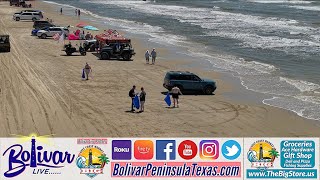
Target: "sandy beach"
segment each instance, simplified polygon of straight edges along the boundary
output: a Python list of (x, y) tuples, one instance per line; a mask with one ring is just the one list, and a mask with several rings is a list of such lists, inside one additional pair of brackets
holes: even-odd
[[(224, 97), (222, 93), (236, 91), (233, 85), (221, 80), (221, 75), (217, 73), (195, 69), (191, 70), (201, 76), (217, 80), (218, 88), (213, 96), (197, 95), (182, 95), (180, 108), (167, 108), (163, 100), (165, 96), (161, 92), (167, 91), (162, 86), (165, 73), (170, 70), (186, 70), (179, 67), (183, 61), (165, 61), (158, 60), (156, 65), (146, 65), (144, 59), (144, 53), (147, 48), (138, 38), (131, 37), (136, 54), (133, 61), (108, 61), (100, 60), (90, 52), (85, 56), (66, 56), (62, 49), (63, 45), (51, 39), (40, 39), (31, 35), (32, 21), (17, 22), (12, 19), (12, 14), (23, 9), (15, 7), (10, 7), (8, 2), (0, 2), (0, 34), (9, 34), (11, 39), (11, 53), (0, 53), (0, 137), (8, 137), (16, 134), (25, 135), (36, 133), (42, 135), (52, 135), (59, 137), (91, 136), (116, 137), (224, 137), (289, 136), (320, 136), (320, 129), (317, 122), (299, 117), (291, 112), (261, 104), (244, 103), (234, 102)], [(76, 25), (80, 21), (75, 17), (59, 15), (58, 10), (48, 4), (36, 1), (34, 9), (44, 10), (45, 18), (53, 19), (55, 24), (64, 25)], [(143, 86), (147, 93), (145, 112), (141, 113), (129, 113), (131, 100), (128, 96), (128, 92), (134, 84), (139, 89)], [(87, 61), (93, 69), (93, 74), (89, 81), (81, 81), (81, 71)], [(158, 54), (166, 54), (166, 49), (157, 48)]]

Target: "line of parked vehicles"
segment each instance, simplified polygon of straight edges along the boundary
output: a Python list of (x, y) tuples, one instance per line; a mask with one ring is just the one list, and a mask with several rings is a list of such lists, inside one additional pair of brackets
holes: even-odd
[[(135, 53), (132, 47), (130, 39), (121, 40), (117, 40), (105, 38), (106, 39), (102, 38), (98, 40), (94, 39), (84, 40), (78, 50), (69, 43), (64, 46), (64, 50), (68, 56), (73, 54), (75, 52), (80, 52), (81, 55), (85, 55), (87, 51), (93, 52), (99, 49), (99, 53), (100, 59), (106, 60), (113, 59), (117, 59), (130, 60)], [(61, 35), (64, 34), (66, 39), (70, 33), (68, 27), (58, 26), (49, 21), (42, 20), (43, 16), (43, 12), (38, 10), (24, 10), (14, 14), (13, 19), (17, 21), (24, 20), (30, 20), (34, 22), (33, 28), (35, 28), (31, 31), (31, 35), (36, 36), (42, 39), (50, 38), (57, 34)]]

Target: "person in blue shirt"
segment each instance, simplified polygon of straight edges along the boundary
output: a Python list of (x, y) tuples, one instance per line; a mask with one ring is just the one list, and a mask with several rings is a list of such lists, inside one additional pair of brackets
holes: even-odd
[(155, 62), (157, 54), (155, 50), (155, 49), (154, 47), (151, 53), (152, 61), (153, 66), (155, 63)]

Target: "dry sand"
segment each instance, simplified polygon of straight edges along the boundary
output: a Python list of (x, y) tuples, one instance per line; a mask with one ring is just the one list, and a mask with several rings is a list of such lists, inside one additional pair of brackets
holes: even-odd
[[(145, 47), (138, 39), (131, 37), (137, 54), (132, 62), (118, 61), (102, 61), (90, 53), (85, 56), (76, 56), (68, 57), (61, 51), (62, 45), (51, 39), (44, 40), (29, 35), (32, 29), (32, 22), (16, 22), (12, 20), (13, 13), (21, 10), (21, 8), (10, 7), (7, 2), (1, 2), (0, 7), (0, 34), (9, 34), (11, 39), (12, 52), (0, 54), (0, 136), (7, 137), (16, 134), (26, 135), (33, 133), (44, 135), (52, 134), (58, 137), (91, 136), (118, 137), (175, 137), (199, 137), (206, 136), (210, 137), (249, 136), (320, 136), (320, 129), (314, 121), (303, 119), (290, 112), (264, 105), (232, 102), (223, 97), (222, 94), (227, 91), (233, 91), (232, 85), (220, 80), (219, 73), (197, 71), (200, 76), (210, 77), (218, 82), (218, 89), (213, 96), (182, 96), (180, 108), (170, 109), (166, 107), (161, 92), (166, 91), (162, 86), (164, 74), (169, 70), (184, 70), (179, 68), (179, 63), (175, 61), (158, 61), (156, 66), (146, 65), (143, 58)], [(139, 88), (143, 86), (147, 93), (146, 109), (144, 113), (127, 113), (130, 108), (130, 100), (128, 96), (128, 92), (134, 83)], [(58, 10), (43, 2), (36, 2), (36, 9), (45, 10), (45, 16), (54, 19), (56, 24), (74, 25), (79, 22), (76, 17), (59, 15)], [(93, 77), (88, 81), (81, 81), (81, 71), (86, 61), (93, 67)], [(159, 54), (164, 54), (166, 49), (158, 49)]]

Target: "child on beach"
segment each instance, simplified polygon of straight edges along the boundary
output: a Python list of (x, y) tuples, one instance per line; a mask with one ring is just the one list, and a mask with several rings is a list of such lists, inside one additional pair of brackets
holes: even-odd
[(91, 66), (90, 66), (87, 62), (84, 68), (84, 69), (86, 76), (86, 80), (90, 80), (88, 79), (90, 72), (92, 72)]
[(131, 102), (131, 111), (134, 112), (135, 111), (134, 108), (134, 98), (136, 94), (135, 95), (135, 90), (136, 86), (134, 84), (132, 88), (129, 92), (129, 97), (130, 97), (132, 101)]
[(145, 92), (143, 87), (141, 87), (140, 98), (140, 112), (144, 112), (144, 107), (146, 95), (146, 92)]
[(151, 53), (152, 61), (153, 66), (155, 63), (155, 62), (157, 54), (155, 50), (155, 49), (154, 47)]
[(176, 107), (176, 102), (177, 104), (178, 109), (179, 107), (179, 94), (183, 95), (182, 94), (180, 90), (177, 86), (174, 86), (171, 91), (172, 91), (172, 96), (174, 103), (174, 107)]
[(80, 32), (79, 36), (79, 40), (84, 40), (85, 39), (85, 35), (82, 33), (84, 32)]
[(149, 60), (150, 54), (148, 49), (145, 54), (146, 62), (146, 64), (149, 64)]

